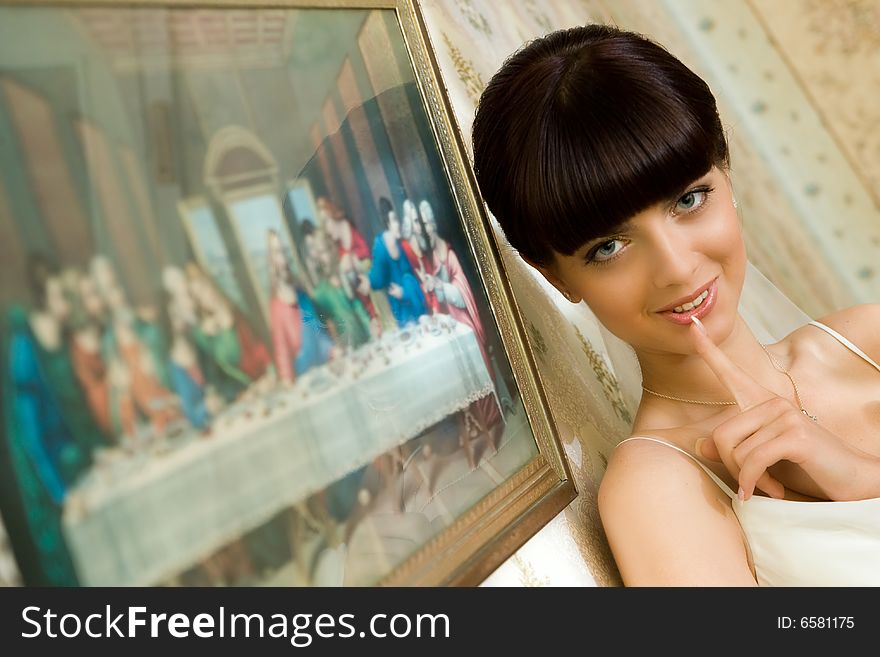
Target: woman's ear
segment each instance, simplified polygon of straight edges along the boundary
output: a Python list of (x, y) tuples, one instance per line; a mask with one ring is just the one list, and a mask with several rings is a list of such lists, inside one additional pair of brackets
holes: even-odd
[(578, 296), (570, 292), (563, 280), (555, 273), (552, 266), (539, 264), (523, 256), (523, 259), (531, 266), (540, 272), (544, 278), (566, 298), (570, 303), (579, 303), (582, 299)]

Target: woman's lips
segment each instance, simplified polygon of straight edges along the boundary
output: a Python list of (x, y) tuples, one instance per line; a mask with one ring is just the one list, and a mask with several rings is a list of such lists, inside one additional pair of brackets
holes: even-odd
[(710, 285), (708, 289), (708, 295), (704, 301), (698, 306), (688, 311), (677, 313), (671, 310), (658, 313), (669, 321), (681, 325), (687, 325), (691, 324), (691, 317), (696, 317), (701, 320), (711, 311), (715, 304), (717, 297), (717, 282), (717, 277)]

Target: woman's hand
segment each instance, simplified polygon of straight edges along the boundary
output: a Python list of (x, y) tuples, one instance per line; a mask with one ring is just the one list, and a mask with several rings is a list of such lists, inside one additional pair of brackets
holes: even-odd
[(721, 461), (740, 485), (740, 499), (749, 499), (757, 486), (772, 497), (784, 498), (784, 484), (793, 489), (812, 496), (836, 501), (862, 499), (880, 495), (880, 460), (847, 444), (837, 436), (810, 419), (790, 401), (764, 388), (730, 359), (702, 330), (701, 324), (689, 328), (698, 352), (734, 398), (740, 413), (718, 424), (712, 432), (712, 440), (703, 441), (700, 451), (707, 458)]

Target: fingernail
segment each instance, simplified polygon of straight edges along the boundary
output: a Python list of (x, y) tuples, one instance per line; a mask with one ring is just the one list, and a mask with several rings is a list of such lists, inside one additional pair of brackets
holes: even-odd
[(703, 437), (698, 439), (695, 443), (694, 448), (695, 451), (698, 456), (703, 456), (701, 449), (702, 445), (706, 439), (707, 438)]
[(737, 496), (740, 501), (742, 502), (745, 500), (745, 496), (743, 488), (740, 486), (738, 490)]
[(697, 317), (693, 316), (692, 315), (691, 319), (694, 324), (696, 324), (699, 329), (702, 333), (703, 335), (707, 335), (707, 332), (701, 321)]

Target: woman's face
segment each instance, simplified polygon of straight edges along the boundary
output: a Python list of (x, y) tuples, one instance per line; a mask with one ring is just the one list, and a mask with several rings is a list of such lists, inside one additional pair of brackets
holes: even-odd
[(690, 184), (680, 197), (654, 206), (636, 215), (616, 233), (587, 242), (570, 256), (556, 254), (554, 264), (541, 270), (552, 283), (575, 298), (582, 298), (605, 327), (637, 350), (690, 354), (694, 351), (687, 333), (690, 313), (678, 314), (666, 310), (672, 304), (681, 305), (708, 290), (708, 294), (697, 307), (696, 313), (716, 343), (725, 339), (734, 326), (747, 260), (739, 222), (734, 206), (728, 178), (724, 171), (713, 167), (707, 174)]

